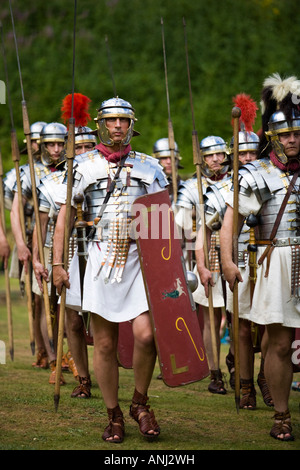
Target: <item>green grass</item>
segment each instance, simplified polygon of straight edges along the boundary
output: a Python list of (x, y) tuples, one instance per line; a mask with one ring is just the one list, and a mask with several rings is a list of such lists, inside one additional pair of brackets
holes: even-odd
[[(140, 435), (136, 423), (127, 415), (134, 386), (132, 370), (120, 369), (120, 405), (126, 417), (126, 434), (124, 442), (119, 445), (111, 445), (103, 442), (101, 436), (107, 421), (106, 410), (94, 377), (92, 362), (93, 347), (89, 345), (90, 366), (93, 385), (92, 390), (92, 398), (88, 400), (71, 399), (70, 395), (76, 383), (71, 373), (64, 373), (66, 385), (61, 387), (61, 394), (58, 410), (55, 411), (53, 396), (54, 387), (48, 384), (49, 370), (35, 370), (31, 365), (34, 359), (30, 350), (26, 304), (25, 300), (20, 298), (17, 284), (12, 282), (13, 323), (14, 331), (14, 361), (11, 361), (7, 344), (6, 364), (0, 364), (0, 450), (105, 450), (112, 453), (121, 450), (175, 451), (218, 450), (298, 450), (300, 445), (300, 435), (299, 392), (291, 392), (290, 407), (296, 441), (281, 443), (268, 436), (272, 423), (273, 410), (264, 405), (260, 392), (257, 387), (257, 411), (235, 411), (234, 391), (229, 388), (226, 396), (213, 395), (207, 391), (208, 379), (181, 387), (169, 388), (160, 380), (156, 379), (160, 369), (155, 369), (149, 393), (151, 404), (161, 427), (161, 434), (156, 442), (148, 442)], [(7, 324), (3, 277), (0, 275), (0, 340), (8, 343)], [(228, 351), (228, 345), (222, 345), (221, 369), (226, 373), (225, 356)], [(256, 377), (259, 364), (259, 356), (256, 354)], [(63, 349), (67, 350), (66, 341)]]

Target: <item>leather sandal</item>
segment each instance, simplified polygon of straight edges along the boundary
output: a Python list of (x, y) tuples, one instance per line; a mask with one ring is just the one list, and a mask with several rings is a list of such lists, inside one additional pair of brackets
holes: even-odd
[(275, 412), (275, 415), (272, 417), (276, 420), (275, 421), (272, 428), (270, 432), (271, 437), (281, 441), (293, 441), (294, 437), (291, 433), (292, 431), (291, 418), (289, 410), (284, 411), (286, 412)]
[(91, 385), (92, 387), (90, 376), (86, 377), (82, 377), (78, 376), (79, 381), (79, 385), (75, 387), (71, 395), (72, 398), (84, 398), (86, 399), (91, 397)]
[(72, 356), (70, 351), (68, 351), (67, 354), (68, 365), (69, 369), (73, 374), (73, 375), (76, 379), (80, 377), (79, 376), (75, 362)]
[[(51, 373), (49, 379), (49, 384), (51, 384), (55, 385), (56, 381), (56, 360), (52, 361), (51, 360), (50, 365)], [(60, 385), (65, 385), (65, 381), (63, 376), (61, 372), (60, 383)]]
[(102, 438), (105, 442), (112, 443), (122, 443), (124, 439), (124, 421), (123, 414), (118, 404), (115, 408), (107, 408), (108, 417), (109, 419), (109, 424), (105, 429)]
[(257, 378), (257, 383), (261, 391), (264, 403), (268, 406), (271, 407), (275, 406), (274, 405), (269, 389), (268, 385), (263, 372), (261, 371), (260, 371)]
[(209, 383), (208, 390), (212, 393), (217, 394), (221, 394), (223, 395), (227, 393), (227, 391), (225, 388), (224, 382), (222, 376), (223, 378), (223, 375), (220, 369), (218, 370), (211, 370), (211, 377), (210, 375), (211, 380), (210, 385)]
[(242, 394), (239, 406), (240, 409), (253, 410), (257, 409), (256, 408), (256, 391), (254, 386), (253, 379), (240, 379), (241, 387), (241, 394)]
[(33, 364), (32, 362), (32, 367), (46, 369), (50, 368), (49, 367), (48, 357), (46, 351), (43, 349), (39, 349), (37, 354), (37, 358), (35, 362)]
[[(129, 414), (139, 425), (139, 430), (142, 436), (148, 439), (153, 439), (157, 438), (160, 433), (160, 428), (157, 423), (154, 414), (153, 410), (149, 411), (150, 405), (146, 405), (148, 398), (147, 396), (140, 393), (135, 389)], [(150, 431), (155, 431), (151, 434)]]

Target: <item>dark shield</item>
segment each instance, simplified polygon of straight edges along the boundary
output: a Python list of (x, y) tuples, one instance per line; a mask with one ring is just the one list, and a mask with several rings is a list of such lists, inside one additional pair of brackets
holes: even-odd
[(171, 207), (168, 191), (164, 190), (157, 193), (149, 194), (136, 199), (132, 208), (133, 221), (132, 226), (132, 235), (136, 238), (147, 296), (161, 372), (165, 384), (172, 387), (179, 386), (201, 380), (208, 376), (209, 371), (202, 337), (195, 307), (186, 279), (180, 236), (174, 221), (174, 214)]

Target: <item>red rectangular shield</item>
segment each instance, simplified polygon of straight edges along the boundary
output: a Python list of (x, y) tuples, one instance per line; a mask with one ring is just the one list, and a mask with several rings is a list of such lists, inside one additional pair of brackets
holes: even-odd
[(201, 380), (209, 375), (209, 371), (201, 332), (194, 303), (186, 281), (185, 268), (179, 235), (174, 219), (174, 214), (171, 207), (168, 191), (164, 190), (160, 192), (146, 195), (136, 199), (132, 207), (133, 227), (138, 248), (155, 340), (159, 362), (163, 379), (166, 385), (173, 387), (183, 385)]

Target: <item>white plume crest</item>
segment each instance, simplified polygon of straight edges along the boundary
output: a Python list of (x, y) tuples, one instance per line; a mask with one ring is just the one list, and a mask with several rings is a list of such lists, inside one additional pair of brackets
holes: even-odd
[(300, 81), (294, 76), (289, 77), (283, 80), (278, 73), (274, 73), (273, 75), (265, 79), (264, 83), (264, 87), (269, 87), (273, 89), (272, 93), (272, 97), (279, 103), (286, 97), (288, 93), (294, 94), (300, 97)]

